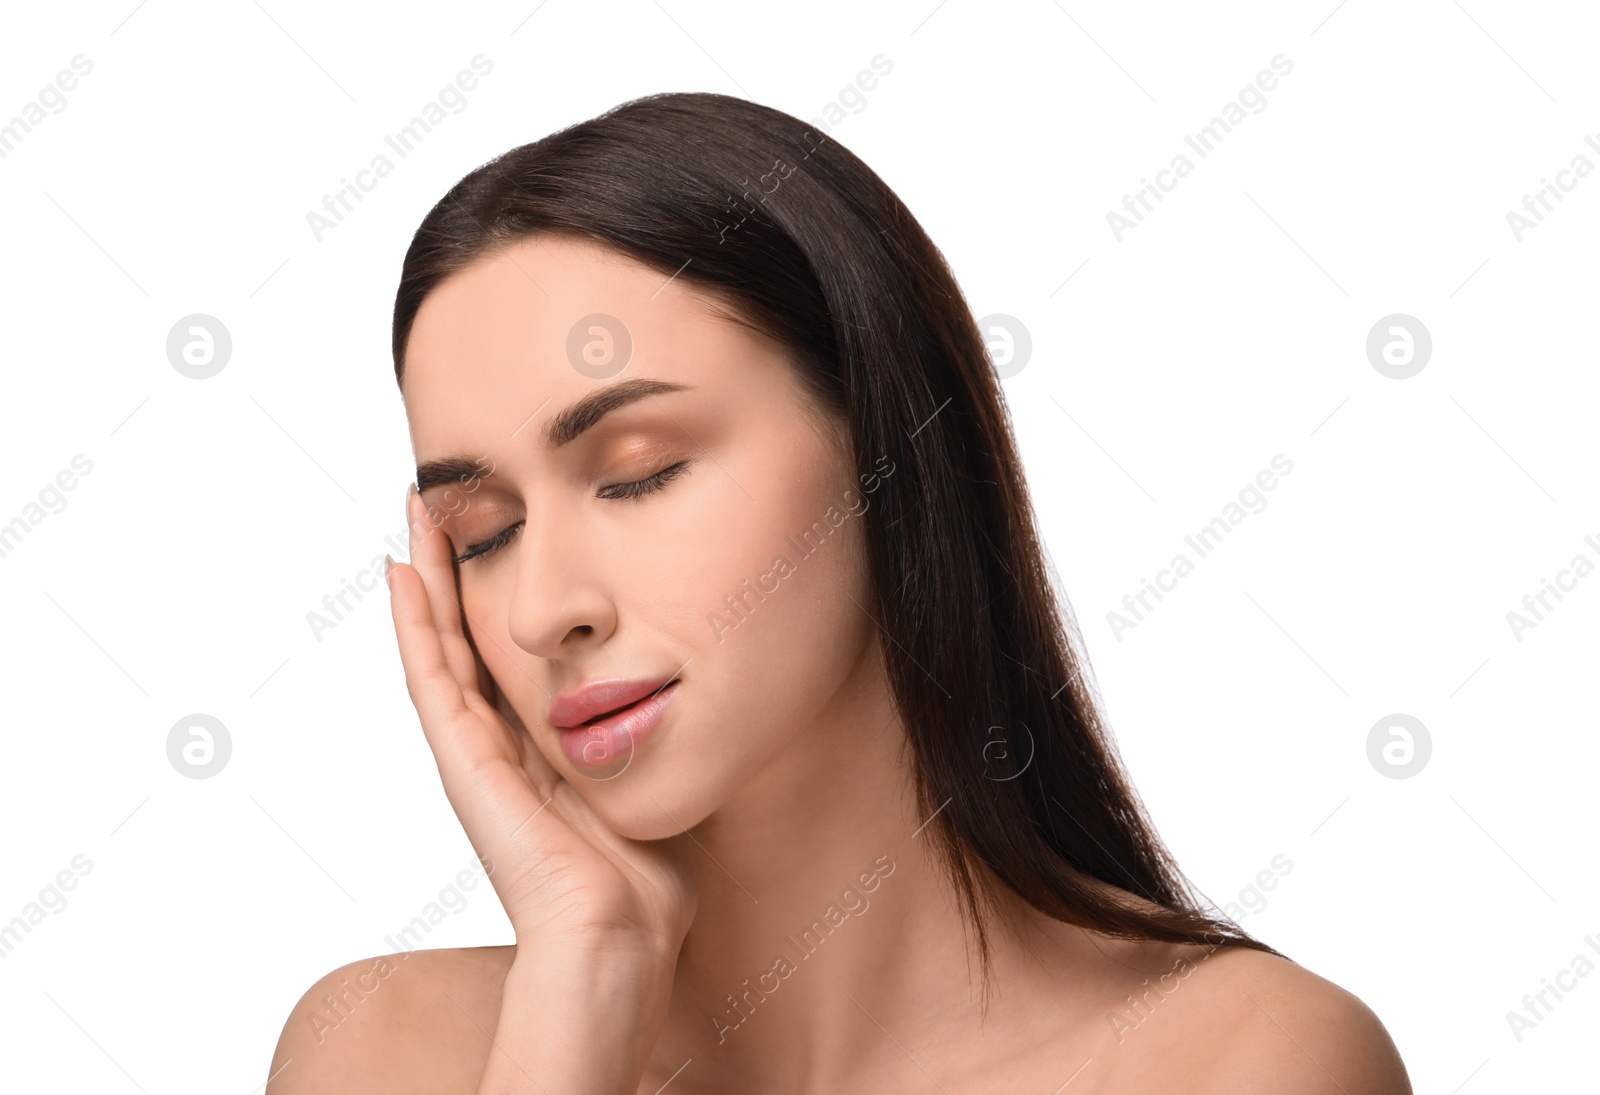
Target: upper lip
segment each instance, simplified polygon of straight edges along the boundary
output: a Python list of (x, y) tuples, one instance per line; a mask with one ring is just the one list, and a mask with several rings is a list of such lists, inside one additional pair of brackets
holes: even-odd
[(549, 722), (557, 728), (572, 728), (592, 720), (597, 716), (608, 714), (652, 695), (678, 678), (669, 675), (650, 679), (627, 679), (615, 678), (592, 681), (576, 688), (561, 692), (554, 697), (549, 714)]

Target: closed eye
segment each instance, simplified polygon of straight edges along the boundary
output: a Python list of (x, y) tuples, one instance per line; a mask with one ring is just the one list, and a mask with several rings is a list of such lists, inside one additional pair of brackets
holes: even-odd
[(602, 487), (597, 496), (607, 499), (629, 499), (638, 498), (660, 489), (669, 481), (688, 469), (689, 461), (682, 461), (641, 480)]
[[(689, 469), (691, 461), (682, 461), (641, 480), (604, 486), (597, 493), (597, 497), (608, 500), (636, 500), (662, 489), (666, 483)], [(525, 522), (519, 521), (479, 544), (470, 545), (466, 551), (454, 557), (454, 562), (459, 565), (474, 559), (492, 554), (509, 542)]]

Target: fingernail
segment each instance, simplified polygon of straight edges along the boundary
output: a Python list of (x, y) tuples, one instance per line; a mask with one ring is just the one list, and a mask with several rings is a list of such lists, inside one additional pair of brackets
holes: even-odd
[(386, 583), (392, 590), (392, 583), (390, 575), (394, 562), (390, 555), (386, 553), (385, 558), (385, 563), (384, 574)]

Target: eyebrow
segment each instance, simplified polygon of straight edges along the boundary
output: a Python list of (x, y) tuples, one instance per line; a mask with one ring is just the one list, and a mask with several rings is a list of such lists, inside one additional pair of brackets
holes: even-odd
[[(636, 378), (602, 388), (576, 401), (554, 416), (545, 431), (545, 446), (552, 451), (570, 443), (595, 426), (610, 413), (647, 397), (678, 391), (689, 390), (691, 386), (648, 378)], [(490, 478), (494, 472), (483, 472), (482, 456), (450, 455), (439, 459), (426, 461), (417, 466), (416, 483), (419, 491), (425, 491), (432, 487), (452, 484), (473, 478)]]

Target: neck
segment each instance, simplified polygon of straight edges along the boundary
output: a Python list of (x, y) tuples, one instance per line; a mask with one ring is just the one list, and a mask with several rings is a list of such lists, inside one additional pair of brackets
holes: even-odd
[[(659, 1060), (726, 1077), (795, 1077), (795, 1087), (825, 1088), (835, 1078), (859, 1085), (866, 1063), (878, 1062), (887, 1075), (909, 1077), (905, 1037), (924, 1045), (940, 1029), (980, 1027), (981, 969), (956, 897), (933, 853), (933, 826), (914, 802), (908, 743), (888, 691), (880, 657), (869, 656), (816, 725), (690, 834), (684, 852), (698, 897), (698, 911), (680, 952), (668, 1021), (658, 1044)], [(1062, 959), (1081, 956), (1087, 943), (1077, 929), (1042, 918), (1001, 887), (999, 929), (989, 932), (997, 984), (1063, 974)]]

